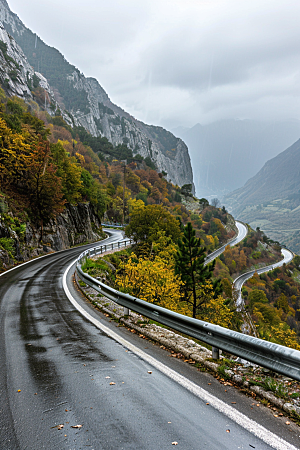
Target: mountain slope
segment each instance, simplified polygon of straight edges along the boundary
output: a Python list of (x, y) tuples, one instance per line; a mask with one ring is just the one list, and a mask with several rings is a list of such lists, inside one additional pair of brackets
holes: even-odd
[[(181, 185), (193, 183), (193, 174), (188, 149), (182, 140), (174, 137), (171, 133), (160, 127), (149, 126), (137, 120), (129, 114), (111, 102), (107, 94), (95, 78), (87, 78), (74, 66), (70, 64), (58, 50), (47, 45), (35, 34), (25, 26), (16, 14), (12, 13), (6, 0), (0, 0), (0, 18), (5, 28), (14, 38), (22, 49), (27, 58), (29, 63), (37, 73), (41, 73), (49, 83), (55, 99), (64, 117), (69, 114), (75, 126), (84, 126), (93, 136), (105, 136), (114, 146), (124, 143), (136, 154), (151, 158), (159, 170), (167, 173), (168, 178), (175, 184)], [(49, 113), (57, 106), (52, 102), (46, 105)]]
[(300, 252), (300, 231), (299, 227), (300, 219), (300, 139), (293, 145), (265, 164), (262, 169), (241, 188), (233, 192), (225, 197), (224, 202), (238, 218), (247, 222), (253, 227), (261, 227), (267, 234), (289, 246), (293, 251)]
[(295, 142), (300, 136), (300, 121), (292, 120), (274, 122), (270, 121), (238, 120), (224, 120), (203, 126), (199, 124), (190, 129), (180, 129), (174, 130), (175, 135), (179, 136), (188, 144), (194, 171), (196, 191), (199, 197), (220, 197), (242, 186), (246, 180), (255, 175), (264, 163)]

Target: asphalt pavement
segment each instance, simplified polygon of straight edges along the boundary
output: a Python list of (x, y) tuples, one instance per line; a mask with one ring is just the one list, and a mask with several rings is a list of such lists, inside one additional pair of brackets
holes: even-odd
[[(272, 412), (257, 401), (245, 396), (231, 386), (224, 386), (212, 377), (181, 361), (171, 357), (169, 353), (107, 318), (88, 303), (74, 284), (72, 268), (65, 276), (68, 291), (75, 302), (71, 303), (63, 288), (63, 277), (67, 269), (82, 251), (81, 247), (39, 258), (0, 276), (0, 378), (1, 394), (0, 417), (0, 446), (1, 450), (80, 449), (141, 449), (154, 450), (167, 449), (177, 445), (177, 449), (262, 449), (277, 448), (282, 450), (299, 448), (299, 428), (293, 425), (286, 426), (284, 418), (274, 418)], [(120, 232), (113, 231), (107, 242), (120, 239)], [(88, 315), (83, 316), (75, 306), (76, 302)], [(94, 319), (94, 324), (87, 319), (89, 315)]]

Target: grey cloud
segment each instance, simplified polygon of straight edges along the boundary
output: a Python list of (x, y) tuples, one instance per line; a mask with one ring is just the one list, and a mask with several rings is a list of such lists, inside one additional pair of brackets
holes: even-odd
[(300, 29), (299, 25), (300, 5), (299, 0), (254, 0), (250, 1), (232, 0), (151, 0), (113, 0), (109, 2), (102, 0), (44, 0), (38, 3), (34, 0), (8, 0), (10, 6), (30, 28), (37, 32), (48, 43), (57, 47), (74, 64), (87, 75), (97, 78), (114, 102), (127, 109), (137, 118), (168, 127), (179, 125), (191, 126), (198, 122), (206, 123), (215, 120), (234, 117), (249, 118), (300, 118), (299, 86), (300, 76)]

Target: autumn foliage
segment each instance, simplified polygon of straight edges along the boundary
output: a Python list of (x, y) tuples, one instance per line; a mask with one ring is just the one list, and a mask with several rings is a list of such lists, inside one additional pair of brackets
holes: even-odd
[(293, 279), (293, 274), (298, 275), (297, 263), (293, 262), (287, 266), (285, 265), (281, 268), (276, 268), (269, 272), (260, 275), (256, 274), (248, 280), (243, 289), (243, 293), (247, 307), (256, 325), (260, 337), (280, 344), (300, 350), (299, 338), (300, 330), (300, 326), (299, 322), (300, 316), (300, 286), (299, 282)]

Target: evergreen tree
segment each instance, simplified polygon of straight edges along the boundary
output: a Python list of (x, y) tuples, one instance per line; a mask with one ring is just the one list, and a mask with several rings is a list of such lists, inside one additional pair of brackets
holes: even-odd
[(183, 287), (184, 299), (192, 309), (192, 315), (195, 318), (202, 305), (205, 303), (206, 299), (201, 288), (211, 277), (214, 269), (215, 262), (205, 265), (206, 249), (201, 244), (200, 239), (195, 237), (195, 231), (190, 222), (184, 227), (183, 238), (178, 240), (178, 250), (175, 256), (175, 268), (176, 274), (179, 274), (183, 283)]

